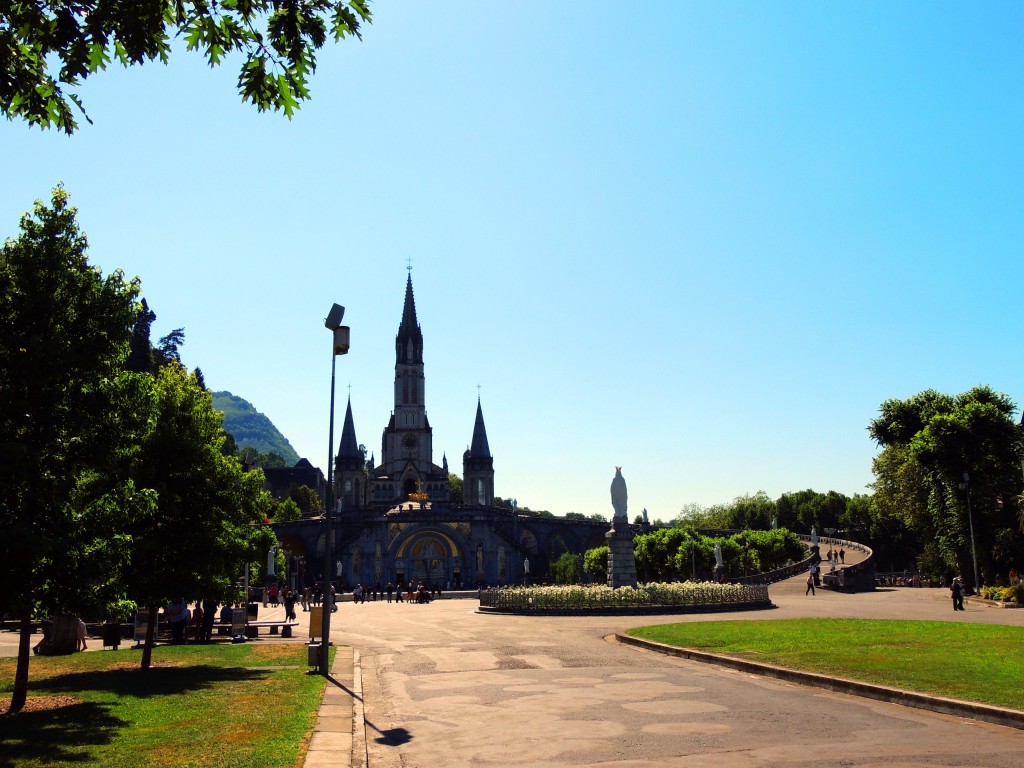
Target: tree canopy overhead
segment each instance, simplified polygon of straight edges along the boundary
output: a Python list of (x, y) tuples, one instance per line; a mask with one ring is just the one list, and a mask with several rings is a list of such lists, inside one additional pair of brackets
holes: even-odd
[(232, 52), (244, 55), (238, 78), (238, 90), (244, 101), (254, 104), (259, 111), (280, 111), (290, 118), (301, 101), (309, 98), (308, 81), (316, 68), (316, 53), (325, 43), (329, 33), (336, 41), (348, 36), (361, 37), (361, 24), (372, 22), (368, 0), (220, 0), (138, 0), (129, 4), (104, 0), (60, 0), (44, 3), (33, 0), (13, 0), (0, 6), (0, 108), (8, 119), (23, 119), (34, 125), (57, 128), (71, 135), (78, 126), (72, 106), (89, 120), (79, 96), (70, 90), (115, 60), (127, 67), (155, 60), (168, 63), (173, 38), (182, 37), (189, 51), (200, 51), (212, 68)]

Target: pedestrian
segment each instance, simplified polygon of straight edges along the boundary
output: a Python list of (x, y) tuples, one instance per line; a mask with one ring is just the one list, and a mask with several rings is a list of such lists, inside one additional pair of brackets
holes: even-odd
[(286, 590), (284, 598), (284, 605), (286, 612), (286, 621), (295, 621), (298, 619), (294, 609), (295, 603), (295, 594), (290, 588)]
[(842, 547), (839, 551), (839, 558), (841, 563), (845, 565), (845, 551)]
[(52, 637), (53, 622), (50, 620), (43, 620), (41, 624), (42, 637), (33, 647), (33, 654), (38, 655), (40, 654), (47, 655), (53, 650)]
[(77, 629), (77, 634), (76, 651), (83, 651), (87, 650), (86, 640), (88, 631), (87, 626), (83, 620), (79, 617)]
[(815, 583), (813, 570), (814, 566), (812, 566), (808, 573), (806, 583), (805, 597), (809, 592), (813, 597), (815, 594)]
[(393, 583), (389, 581), (385, 589), (388, 604), (392, 602), (392, 598), (395, 588)]
[(204, 610), (200, 601), (197, 601), (191, 616), (190, 625), (193, 642), (197, 643), (201, 641), (202, 637), (204, 616)]
[(965, 610), (963, 602), (964, 590), (963, 584), (961, 579), (958, 575), (954, 580), (951, 589), (951, 595), (953, 603), (953, 607), (954, 611), (960, 610), (961, 611)]
[(214, 600), (208, 599), (203, 602), (202, 642), (207, 643), (212, 641), (213, 630), (217, 615), (218, 602)]

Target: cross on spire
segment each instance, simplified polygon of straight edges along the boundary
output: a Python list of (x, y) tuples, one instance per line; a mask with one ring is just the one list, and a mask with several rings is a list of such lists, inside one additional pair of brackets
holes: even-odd
[(407, 256), (407, 269), (411, 274), (412, 265), (412, 261), (411, 256)]

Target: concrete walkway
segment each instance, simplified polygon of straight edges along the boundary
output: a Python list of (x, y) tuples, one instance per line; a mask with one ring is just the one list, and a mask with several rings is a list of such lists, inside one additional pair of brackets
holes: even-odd
[[(966, 612), (954, 614), (946, 590), (888, 589), (853, 596), (820, 589), (816, 596), (804, 595), (803, 576), (770, 587), (776, 609), (742, 614), (642, 617), (522, 617), (477, 614), (475, 601), (442, 600), (429, 605), (343, 604), (332, 622), (332, 639), (353, 651), (339, 655), (334, 670), (342, 686), (329, 691), (306, 766), (347, 765), (375, 768), (434, 768), (438, 766), (573, 766), (635, 768), (642, 766), (747, 767), (820, 765), (901, 768), (932, 766), (1018, 767), (1024, 758), (1024, 732), (964, 718), (933, 713), (694, 662), (609, 642), (616, 633), (640, 624), (806, 616), (948, 620), (963, 624), (994, 623), (1024, 626), (1024, 610), (995, 609), (969, 603)], [(314, 750), (352, 707), (351, 754), (345, 754), (345, 739), (338, 736), (336, 750)], [(351, 664), (352, 685), (344, 684), (345, 664)]]

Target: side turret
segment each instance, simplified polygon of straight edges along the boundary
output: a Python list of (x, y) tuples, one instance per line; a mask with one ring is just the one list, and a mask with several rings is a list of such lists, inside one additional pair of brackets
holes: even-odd
[(463, 455), (464, 468), (463, 489), (465, 503), (490, 507), (494, 504), (494, 478), (493, 459), (490, 452), (479, 398), (471, 446)]

